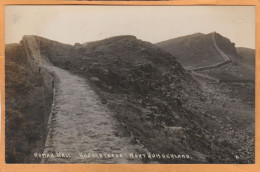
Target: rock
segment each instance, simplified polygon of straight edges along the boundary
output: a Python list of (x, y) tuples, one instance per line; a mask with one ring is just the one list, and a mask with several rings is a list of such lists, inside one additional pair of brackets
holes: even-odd
[(154, 65), (151, 61), (150, 63), (140, 64), (136, 66), (141, 70), (145, 72), (153, 72), (155, 69)]
[(100, 82), (100, 79), (97, 77), (92, 77), (89, 79), (93, 82), (97, 82), (95, 83)]
[(154, 118), (154, 116), (153, 112), (147, 109), (143, 109), (142, 112), (145, 118), (147, 119)]
[(159, 112), (159, 108), (156, 106), (150, 106), (148, 107), (151, 111), (158, 112)]
[(184, 129), (182, 127), (178, 127), (169, 126), (165, 127), (165, 129), (164, 129), (167, 134), (167, 135), (177, 137), (175, 138), (182, 137), (183, 137), (184, 133)]
[(102, 99), (101, 102), (103, 104), (107, 104), (107, 101), (104, 99)]
[(171, 83), (170, 86), (171, 89), (174, 89), (176, 87), (175, 83)]
[(81, 67), (80, 70), (86, 70), (86, 67)]
[(74, 47), (77, 48), (81, 47), (81, 44), (80, 43), (76, 43), (75, 42)]

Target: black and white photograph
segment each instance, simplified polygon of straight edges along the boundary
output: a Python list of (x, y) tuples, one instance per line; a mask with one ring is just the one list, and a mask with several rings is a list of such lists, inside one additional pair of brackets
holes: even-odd
[(86, 5), (5, 5), (5, 160), (7, 164), (255, 164), (255, 6), (116, 6)]

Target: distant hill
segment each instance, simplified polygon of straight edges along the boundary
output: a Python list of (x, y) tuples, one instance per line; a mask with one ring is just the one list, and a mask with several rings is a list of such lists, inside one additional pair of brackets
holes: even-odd
[(156, 45), (164, 49), (174, 55), (179, 62), (186, 68), (197, 68), (211, 66), (221, 63), (224, 59), (222, 53), (232, 62), (230, 63), (223, 63), (223, 65), (215, 65), (219, 67), (211, 68), (204, 70), (199, 71), (201, 72), (220, 79), (221, 80), (254, 80), (254, 72), (253, 63), (254, 59), (252, 51), (247, 51), (250, 56), (251, 60), (245, 63), (244, 56), (246, 53), (240, 47), (240, 53), (244, 54), (241, 57), (238, 53), (234, 43), (233, 43), (228, 39), (219, 34), (214, 32), (214, 33), (205, 34), (199, 33), (194, 34), (176, 38), (157, 43)]
[(240, 58), (239, 59), (240, 62), (243, 63), (252, 68), (255, 68), (255, 51), (254, 49), (239, 47), (237, 47), (237, 52)]
[(216, 63), (222, 61), (222, 59), (216, 50), (213, 44), (212, 39), (212, 34), (207, 34), (207, 35), (200, 33), (196, 33), (194, 34), (185, 36), (172, 39), (161, 42), (156, 44), (158, 46), (164, 49), (169, 52), (173, 55), (176, 56), (178, 61), (184, 66), (201, 67)]

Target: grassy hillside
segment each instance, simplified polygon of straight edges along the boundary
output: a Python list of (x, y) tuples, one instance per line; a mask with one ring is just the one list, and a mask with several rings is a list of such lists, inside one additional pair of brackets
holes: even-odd
[[(150, 43), (139, 40), (133, 36), (119, 36), (99, 41), (82, 44), (75, 44), (74, 49), (68, 53), (65, 49), (66, 45), (61, 45), (51, 51), (46, 50), (41, 52), (54, 64), (71, 72), (83, 76), (92, 84), (93, 88), (99, 95), (102, 99), (104, 104), (108, 104), (110, 108), (114, 111), (115, 118), (122, 124), (118, 134), (133, 137), (133, 143), (144, 145), (144, 149), (138, 151), (143, 152), (148, 151), (152, 153), (163, 153), (190, 154), (194, 159), (184, 160), (175, 159), (174, 161), (165, 159), (156, 159), (160, 162), (165, 163), (229, 163), (245, 163), (252, 162), (253, 158), (249, 154), (238, 160), (234, 156), (234, 150), (244, 147), (243, 151), (247, 154), (253, 147), (254, 143), (246, 146), (244, 142), (237, 144), (237, 139), (242, 139), (229, 135), (233, 131), (239, 135), (240, 129), (230, 129), (231, 117), (223, 107), (230, 101), (230, 109), (236, 107), (236, 103), (232, 104), (231, 99), (220, 91), (213, 93), (218, 89), (210, 86), (206, 86), (206, 92), (204, 86), (197, 82), (175, 59), (178, 59), (162, 49)], [(43, 38), (37, 37), (38, 41), (40, 45), (40, 49), (44, 49), (50, 45)], [(250, 117), (248, 120), (250, 124), (255, 121)]]
[(216, 51), (216, 47), (214, 45), (212, 36), (214, 35), (217, 46), (227, 55), (232, 62), (220, 67), (215, 69), (205, 70), (200, 71), (200, 73), (206, 74), (219, 79), (227, 81), (236, 80), (247, 80), (254, 81), (254, 58), (252, 52), (246, 54), (250, 54), (251, 60), (245, 62), (243, 55), (238, 54), (235, 44), (228, 39), (217, 33), (213, 33), (207, 34), (198, 33), (190, 35), (172, 39), (155, 44), (164, 49), (174, 55), (179, 62), (185, 67), (189, 67), (193, 68), (202, 67), (213, 65), (219, 62), (223, 61), (223, 57)]
[(33, 73), (29, 67), (25, 57), (25, 53), (21, 44), (11, 44), (6, 46), (5, 70), (6, 80), (6, 115), (5, 113), (6, 119), (6, 163), (37, 163), (39, 160), (33, 158), (34, 151), (40, 152), (43, 151), (46, 133), (47, 122), (50, 111), (50, 105), (52, 101), (52, 96), (48, 90), (44, 87), (42, 78)]
[(202, 67), (214, 64), (222, 61), (223, 59), (218, 53), (216, 50), (212, 41), (212, 34), (207, 34), (197, 33), (195, 34), (189, 35), (172, 39), (157, 43), (156, 45), (164, 49), (169, 52), (173, 55), (176, 56), (177, 60), (178, 61), (184, 66), (198, 67)]
[(238, 54), (240, 58), (238, 59), (240, 62), (245, 64), (252, 68), (255, 68), (255, 51), (254, 49), (239, 47), (237, 49)]
[[(28, 39), (34, 37), (37, 41), (41, 55), (47, 57), (54, 65), (69, 71), (74, 74), (84, 77), (101, 99), (103, 104), (107, 104), (114, 113), (114, 117), (120, 123), (116, 135), (131, 137), (133, 144), (139, 144), (142, 148), (137, 152), (141, 153), (189, 155), (193, 159), (168, 159), (156, 157), (153, 161), (163, 163), (254, 163), (254, 120), (253, 97), (247, 96), (248, 89), (253, 96), (254, 90), (253, 85), (239, 86), (235, 89), (224, 83), (217, 85), (207, 81), (197, 79), (182, 67), (180, 56), (175, 56), (161, 48), (148, 42), (140, 40), (132, 35), (114, 37), (84, 44), (67, 45), (36, 36), (29, 36), (23, 38)], [(24, 48), (20, 43), (6, 46), (6, 99), (7, 109), (6, 114), (7, 162), (37, 162), (29, 156), (36, 150), (41, 150), (45, 139), (46, 126), (51, 100), (51, 96), (43, 84), (42, 78), (31, 71), (25, 59)], [(182, 38), (174, 44), (181, 49), (184, 44), (187, 52), (191, 52), (195, 56), (205, 60), (205, 65), (220, 60), (217, 54), (210, 43), (211, 35), (195, 34), (193, 39)], [(229, 44), (222, 49), (228, 54), (235, 57), (234, 45), (229, 43), (227, 39), (221, 39), (217, 34), (216, 41), (221, 45)], [(186, 55), (183, 62), (192, 64), (189, 60), (190, 56)], [(151, 160), (144, 158), (143, 163), (151, 163)], [(197, 61), (193, 59), (194, 65), (200, 65)], [(214, 74), (221, 70), (216, 71), (208, 70)], [(233, 62), (232, 67), (240, 64)], [(188, 43), (182, 40), (189, 40), (192, 44)], [(205, 44), (199, 44), (200, 40)], [(245, 100), (238, 96), (244, 96)], [(206, 55), (201, 58), (201, 54)], [(226, 64), (222, 68), (226, 69)]]

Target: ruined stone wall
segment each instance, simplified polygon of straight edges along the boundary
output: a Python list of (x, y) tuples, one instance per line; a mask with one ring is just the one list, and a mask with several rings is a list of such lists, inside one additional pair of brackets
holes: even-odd
[(213, 65), (206, 66), (204, 67), (194, 68), (191, 70), (195, 71), (206, 70), (218, 68), (224, 65), (232, 62), (232, 61), (228, 56), (228, 55), (223, 52), (219, 47), (216, 42), (215, 37), (215, 33), (213, 33), (212, 36), (212, 41), (216, 50), (224, 60), (220, 62)]
[(202, 67), (191, 69), (194, 71), (199, 71), (204, 70), (215, 69), (220, 67), (224, 65), (233, 62), (230, 60), (224, 60), (224, 61), (217, 63), (216, 64), (204, 67)]
[(49, 89), (47, 90), (51, 90), (52, 91), (54, 86), (55, 78), (56, 77), (44, 68), (40, 68), (40, 74), (42, 75), (44, 82), (45, 86)]
[(26, 56), (26, 58), (32, 71), (36, 73), (36, 74), (40, 74), (43, 77), (44, 83), (46, 87), (49, 91), (53, 92), (53, 90), (55, 78), (54, 74), (43, 65), (46, 63), (45, 57), (41, 55), (40, 49), (38, 45), (37, 41), (34, 36), (24, 36), (21, 42), (25, 50)]

